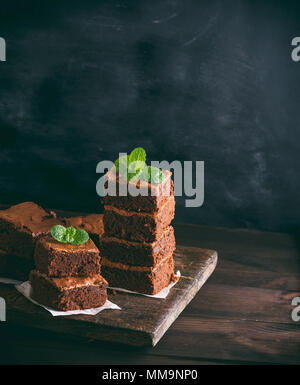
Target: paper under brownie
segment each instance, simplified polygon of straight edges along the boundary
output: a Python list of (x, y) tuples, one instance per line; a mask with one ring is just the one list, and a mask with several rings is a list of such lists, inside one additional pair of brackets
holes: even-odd
[(85, 309), (103, 306), (107, 299), (107, 288), (108, 284), (106, 280), (98, 274), (87, 278), (78, 277), (56, 278), (51, 278), (35, 270), (30, 273), (30, 280), (32, 287), (32, 298), (43, 305), (51, 307), (58, 310), (64, 311)]
[(158, 293), (170, 283), (174, 277), (174, 261), (171, 254), (163, 259), (154, 267), (149, 267), (133, 266), (120, 263), (112, 262), (103, 257), (102, 264), (102, 274), (108, 281), (110, 287), (122, 288), (136, 292), (153, 295)]
[(39, 239), (36, 244), (34, 255), (35, 264), (37, 269), (41, 272), (46, 274), (50, 277), (86, 276), (98, 274), (100, 273), (100, 259), (99, 250), (90, 238), (86, 243), (75, 246), (71, 244), (63, 243), (57, 241), (49, 235)]
[(91, 214), (84, 216), (80, 216), (65, 218), (63, 218), (63, 221), (66, 226), (72, 226), (76, 228), (76, 229), (79, 228), (83, 229), (89, 233), (89, 235), (97, 247), (99, 247), (99, 240), (102, 236), (104, 231), (103, 220), (103, 214)]
[(12, 255), (3, 250), (0, 250), (0, 277), (9, 278), (22, 281), (27, 281), (30, 271), (34, 268), (34, 264), (33, 259), (27, 259)]
[(0, 211), (0, 244), (1, 248), (10, 254), (29, 259), (33, 257), (33, 253), (35, 242), (40, 236), (49, 233), (52, 226), (60, 224), (54, 213), (47, 213), (43, 208), (32, 202), (25, 202), (11, 207), (8, 209)]
[(160, 238), (155, 242), (150, 243), (129, 241), (113, 237), (103, 236), (100, 242), (101, 252), (102, 257), (112, 262), (121, 262), (124, 264), (140, 266), (155, 266), (167, 255), (171, 255), (175, 249), (175, 243), (174, 230), (172, 226), (169, 226), (162, 234)]
[(145, 196), (141, 195), (135, 196), (128, 194), (125, 196), (120, 196), (119, 190), (121, 185), (127, 187), (134, 184), (134, 180), (129, 182), (125, 181), (121, 176), (117, 175), (114, 167), (106, 174), (108, 181), (116, 183), (116, 192), (117, 196), (108, 196), (103, 197), (102, 202), (104, 205), (111, 206), (129, 211), (144, 212), (152, 213), (157, 212), (167, 199), (172, 195), (174, 195), (173, 184), (171, 177), (172, 173), (167, 170), (163, 170), (164, 179), (162, 183), (156, 184), (151, 184), (145, 181), (140, 180), (137, 185)]
[(146, 242), (154, 242), (159, 239), (164, 230), (169, 226), (174, 216), (175, 206), (175, 201), (174, 196), (170, 196), (163, 204), (158, 212), (151, 213), (128, 211), (107, 205), (105, 208), (103, 219), (105, 234), (105, 236), (113, 236), (121, 239), (125, 239), (133, 241)]

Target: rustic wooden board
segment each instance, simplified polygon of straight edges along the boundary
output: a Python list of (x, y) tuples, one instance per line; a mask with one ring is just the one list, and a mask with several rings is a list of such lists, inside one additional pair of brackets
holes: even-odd
[(15, 290), (12, 286), (0, 284), (0, 295), (7, 301), (7, 321), (18, 324), (82, 336), (97, 340), (111, 341), (136, 346), (155, 346), (178, 316), (195, 296), (214, 270), (217, 263), (217, 251), (195, 248), (186, 248), (178, 246), (175, 253), (175, 265), (181, 272), (182, 276), (179, 281), (171, 290), (169, 296), (165, 299), (159, 299), (119, 292), (109, 294), (109, 299), (120, 306), (123, 310), (106, 310), (95, 316), (84, 315), (60, 317), (52, 317), (46, 310), (33, 304)]
[(199, 247), (218, 250), (219, 259), (217, 268), (210, 279), (154, 348), (140, 348), (81, 337), (7, 323), (0, 327), (1, 350), (6, 354), (1, 363), (18, 364), (120, 364), (133, 365), (150, 364), (154, 365), (165, 364), (206, 364), (210, 363), (235, 364), (280, 364), (300, 364), (300, 341), (299, 324), (291, 319), (291, 298), (300, 296), (300, 268), (299, 241), (292, 234), (272, 233), (241, 229), (231, 229), (174, 223), (174, 227), (177, 241), (183, 254), (188, 255)]

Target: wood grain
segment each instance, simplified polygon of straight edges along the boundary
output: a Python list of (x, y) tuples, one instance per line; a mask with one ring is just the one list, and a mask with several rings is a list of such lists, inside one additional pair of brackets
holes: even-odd
[[(300, 363), (300, 342), (299, 323), (291, 321), (291, 298), (300, 292), (300, 263), (299, 244), (291, 234), (271, 233), (248, 230), (219, 228), (175, 223), (176, 239), (183, 253), (187, 247), (191, 256), (195, 248), (214, 249), (218, 250), (218, 267), (201, 290), (173, 323), (155, 347), (136, 347), (97, 340), (92, 338), (81, 337), (65, 333), (27, 327), (7, 322), (8, 329), (0, 333), (1, 346), (6, 342), (6, 360), (12, 363), (89, 363), (160, 364), (241, 363)], [(11, 294), (15, 300), (25, 301), (15, 291), (6, 286), (1, 286), (1, 291)], [(33, 303), (27, 306), (34, 308)]]
[(214, 270), (217, 262), (217, 255), (215, 251), (199, 249), (182, 249), (178, 246), (175, 256), (175, 263), (176, 269), (180, 269), (182, 276), (166, 299), (160, 299), (118, 292), (109, 295), (109, 299), (120, 306), (122, 310), (106, 310), (95, 316), (80, 315), (54, 318), (45, 310), (31, 303), (10, 286), (0, 286), (0, 295), (7, 301), (7, 320), (14, 323), (62, 332), (69, 332), (73, 334), (101, 340), (117, 342), (137, 346), (155, 346), (178, 316), (193, 298)]

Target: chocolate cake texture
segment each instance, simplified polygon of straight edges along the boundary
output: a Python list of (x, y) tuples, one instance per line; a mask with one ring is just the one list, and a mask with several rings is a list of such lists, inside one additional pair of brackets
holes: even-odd
[(12, 206), (5, 210), (0, 210), (0, 247), (7, 252), (18, 257), (32, 259), (36, 240), (40, 237), (49, 233), (52, 226), (62, 223), (57, 219), (54, 213), (49, 213), (33, 202), (26, 202)]
[(79, 245), (73, 245), (59, 242), (49, 235), (41, 238), (37, 241), (34, 256), (36, 268), (42, 273), (46, 274), (50, 277), (65, 277), (72, 276), (74, 277), (79, 276), (83, 277), (91, 275), (100, 274), (100, 259), (99, 250), (90, 238), (86, 243)]
[(4, 277), (21, 281), (27, 281), (30, 272), (34, 267), (34, 263), (33, 259), (27, 259), (10, 254), (5, 251), (0, 249), (0, 277)]
[(167, 255), (172, 254), (175, 249), (175, 241), (174, 230), (172, 226), (168, 226), (157, 241), (151, 243), (143, 242), (130, 241), (114, 237), (106, 236), (102, 237), (100, 244), (101, 252), (102, 257), (112, 262), (121, 262), (124, 264), (139, 266), (155, 266)]
[(165, 287), (169, 285), (174, 275), (174, 261), (171, 253), (163, 259), (155, 267), (145, 267), (128, 265), (120, 263), (112, 262), (103, 257), (102, 272), (104, 277), (108, 280), (110, 287), (121, 288), (141, 293), (153, 295), (158, 293)]
[(104, 225), (105, 236), (112, 236), (133, 241), (144, 242), (154, 242), (158, 240), (163, 232), (170, 224), (174, 216), (175, 208), (175, 201), (174, 196), (170, 196), (163, 203), (159, 210), (154, 213), (137, 212), (120, 209), (114, 206), (105, 206), (103, 221)]
[(106, 280), (98, 274), (87, 277), (52, 278), (34, 269), (30, 274), (30, 281), (32, 288), (32, 298), (38, 302), (49, 307), (63, 311), (78, 310), (103, 306), (107, 299), (107, 288), (108, 284)]

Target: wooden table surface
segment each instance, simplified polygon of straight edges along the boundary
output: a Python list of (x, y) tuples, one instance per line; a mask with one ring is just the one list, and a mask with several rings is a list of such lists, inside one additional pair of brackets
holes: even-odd
[(288, 234), (210, 227), (176, 223), (175, 227), (177, 244), (218, 250), (219, 260), (216, 270), (198, 294), (174, 323), (159, 343), (153, 348), (136, 348), (110, 343), (99, 342), (38, 330), (23, 328), (2, 322), (0, 329), (1, 352), (0, 363), (49, 364), (195, 364), (270, 363), (300, 363), (300, 322), (294, 322), (291, 317), (292, 307), (291, 302), (293, 297), (300, 296), (300, 270), (299, 245), (294, 237)]

